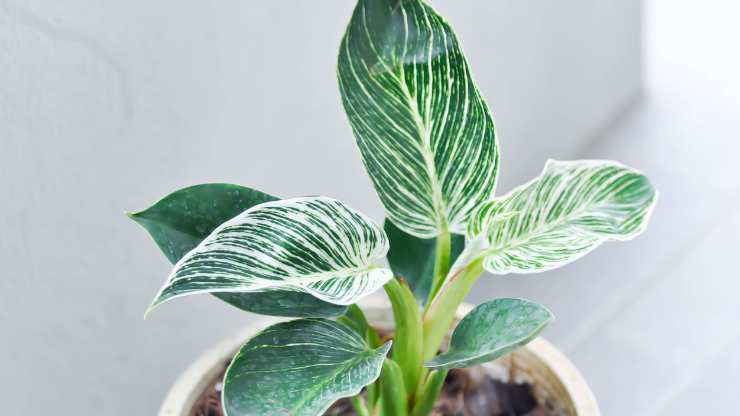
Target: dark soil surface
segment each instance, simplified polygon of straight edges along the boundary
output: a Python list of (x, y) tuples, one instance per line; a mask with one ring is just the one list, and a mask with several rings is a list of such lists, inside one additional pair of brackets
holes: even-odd
[[(561, 416), (553, 410), (548, 403), (538, 403), (529, 384), (504, 383), (493, 379), (479, 367), (475, 367), (464, 370), (451, 370), (448, 375), (445, 384), (432, 413), (433, 416)], [(193, 409), (192, 416), (223, 416), (220, 398), (223, 376), (223, 372), (213, 382), (211, 386), (200, 398)], [(355, 414), (348, 399), (340, 399), (324, 415), (329, 416), (351, 416)]]

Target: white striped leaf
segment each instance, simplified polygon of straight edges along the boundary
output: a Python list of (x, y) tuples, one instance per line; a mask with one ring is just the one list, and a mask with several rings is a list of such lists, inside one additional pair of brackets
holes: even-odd
[[(250, 188), (230, 184), (215, 183), (197, 185), (178, 190), (166, 196), (146, 210), (136, 213), (128, 213), (129, 217), (146, 229), (168, 259), (175, 264), (215, 230), (218, 226), (254, 206), (265, 202), (274, 201), (278, 198)], [(309, 294), (295, 291), (276, 290), (256, 293), (214, 293), (213, 295), (237, 308), (254, 313), (277, 316), (302, 317), (334, 317), (344, 314), (347, 308), (322, 301)]]
[(388, 242), (383, 230), (362, 214), (349, 208), (336, 200), (324, 197), (304, 197), (264, 203), (253, 207), (221, 225), (176, 264), (166, 283), (154, 300), (150, 309), (170, 299), (196, 293), (222, 293), (233, 292), (248, 293), (285, 290), (307, 293), (324, 301), (340, 305), (348, 305), (377, 290), (393, 276), (390, 270), (376, 267), (372, 262), (383, 257), (388, 250)]
[(434, 237), (443, 229), (463, 233), (471, 212), (481, 203), (492, 196), (495, 186), (499, 154), (495, 136), (493, 119), (471, 76), (469, 68), (456, 36), (448, 23), (422, 0), (359, 0), (341, 44), (338, 63), (338, 77), (343, 103), (361, 152), (366, 169), (391, 220), (403, 231), (420, 238)]
[(303, 319), (278, 324), (268, 328), (253, 338), (242, 347), (230, 365), (225, 376), (222, 400), (227, 416), (270, 415), (319, 416), (335, 401), (358, 394), (363, 387), (375, 381), (379, 376), (383, 362), (391, 345), (390, 341), (377, 349), (373, 349), (356, 333), (346, 326), (326, 319)]
[(583, 256), (605, 241), (631, 239), (644, 231), (657, 198), (657, 193), (645, 176), (616, 162), (596, 161), (559, 162), (550, 160), (539, 177), (506, 195), (486, 203), (475, 213), (469, 225), (468, 238), (473, 239), (472, 247), (482, 247), (485, 269), (496, 274), (540, 272), (558, 267)]

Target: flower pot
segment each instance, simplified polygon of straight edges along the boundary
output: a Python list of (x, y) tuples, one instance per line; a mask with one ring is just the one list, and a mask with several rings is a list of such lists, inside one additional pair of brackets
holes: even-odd
[[(588, 385), (573, 364), (551, 344), (541, 338), (537, 338), (530, 343), (505, 357), (490, 363), (485, 366), (491, 376), (498, 379), (504, 379), (512, 375), (518, 381), (531, 383), (534, 394), (541, 403), (547, 403), (561, 414), (569, 416), (596, 416), (600, 414), (596, 401)], [(168, 393), (159, 412), (159, 416), (191, 416), (194, 405), (223, 369), (224, 363), (229, 361), (239, 348), (244, 343), (261, 329), (278, 321), (274, 318), (265, 318), (259, 322), (260, 328), (252, 327), (231, 338), (221, 342), (199, 357), (178, 379)], [(391, 327), (394, 322), (390, 306), (378, 300), (363, 303), (363, 308), (369, 321), (378, 327)], [(463, 304), (458, 311), (458, 319), (462, 318), (473, 306)]]

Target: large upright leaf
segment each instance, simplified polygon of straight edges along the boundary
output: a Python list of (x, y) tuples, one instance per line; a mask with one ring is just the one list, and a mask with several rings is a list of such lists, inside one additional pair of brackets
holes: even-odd
[(277, 324), (263, 331), (244, 345), (234, 359), (226, 372), (223, 393), (223, 403), (228, 416), (282, 415), (307, 416), (321, 415), (336, 399), (357, 395), (363, 387), (377, 380), (391, 343), (389, 342), (377, 349), (373, 349), (357, 334), (345, 325), (323, 319), (303, 319)]
[[(395, 275), (403, 278), (412, 290), (417, 301), (423, 304), (427, 298), (432, 285), (437, 247), (435, 239), (422, 239), (406, 233), (397, 227), (390, 221), (386, 219), (384, 229), (389, 239), (390, 247), (387, 257), (390, 266)], [(450, 264), (454, 262), (463, 250), (465, 246), (465, 237), (454, 233), (451, 237)]]
[[(217, 183), (196, 185), (179, 190), (168, 195), (146, 210), (128, 216), (146, 229), (168, 259), (174, 264), (196, 246), (220, 225), (248, 209), (261, 203), (278, 200), (277, 198), (253, 189), (237, 185)], [(240, 309), (264, 315), (302, 317), (333, 317), (345, 313), (346, 307), (322, 301), (309, 294), (292, 291), (276, 290), (262, 293), (214, 293), (215, 296)]]
[(496, 274), (537, 272), (552, 269), (579, 258), (605, 241), (631, 239), (644, 230), (657, 198), (657, 193), (644, 175), (615, 162), (603, 161), (586, 161), (560, 162), (550, 160), (539, 177), (504, 196), (484, 204), (472, 218), (467, 236), (475, 240), (471, 245), (483, 245), (484, 267), (489, 271)]
[(424, 367), (438, 369), (463, 368), (494, 360), (511, 352), (535, 338), (553, 318), (552, 314), (545, 308), (533, 302), (520, 299), (505, 298), (487, 302), (476, 307), (461, 320), (452, 333), (448, 350), (426, 363)]
[(499, 154), (491, 115), (473, 80), (456, 36), (447, 22), (422, 0), (359, 0), (341, 44), (338, 63), (338, 79), (344, 106), (358, 143), (365, 166), (391, 220), (405, 232), (421, 238), (435, 237), (442, 228), (463, 233), (470, 213), (480, 203), (491, 197), (495, 186)]
[(349, 305), (378, 289), (392, 277), (392, 271), (375, 266), (372, 262), (383, 257), (388, 249), (388, 242), (383, 230), (363, 215), (330, 198), (322, 197), (306, 197), (270, 202), (255, 206), (223, 224), (178, 262), (150, 308), (176, 297), (205, 292), (267, 292), (275, 290), (286, 290), (307, 293), (328, 302), (340, 305)]

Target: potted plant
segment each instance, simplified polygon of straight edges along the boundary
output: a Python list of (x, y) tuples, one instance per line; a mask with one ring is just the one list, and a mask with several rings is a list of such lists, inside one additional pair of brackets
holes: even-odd
[[(339, 201), (324, 196), (281, 199), (250, 188), (227, 184), (196, 185), (170, 194), (151, 207), (129, 216), (149, 232), (174, 267), (146, 313), (170, 299), (207, 292), (240, 309), (272, 317), (298, 318), (276, 323), (261, 331), (225, 343), (193, 367), (171, 395), (161, 414), (191, 415), (198, 395), (208, 395), (209, 383), (221, 386), (215, 410), (231, 416), (352, 414), (365, 415), (492, 414), (598, 414), (589, 391), (564, 357), (537, 336), (553, 316), (545, 307), (522, 299), (495, 299), (473, 308), (459, 309), (467, 293), (482, 274), (534, 273), (552, 269), (581, 257), (605, 241), (631, 239), (644, 230), (658, 195), (644, 175), (619, 163), (606, 161), (549, 161), (539, 177), (503, 196), (494, 196), (499, 155), (493, 119), (472, 78), (458, 40), (448, 23), (422, 0), (359, 0), (340, 47), (337, 71), (342, 100), (366, 168), (388, 215), (383, 227)], [(357, 302), (382, 288), (388, 297), (389, 308), (367, 307)], [(219, 374), (221, 361), (236, 351), (224, 374)], [(377, 264), (386, 256), (391, 268)]]

